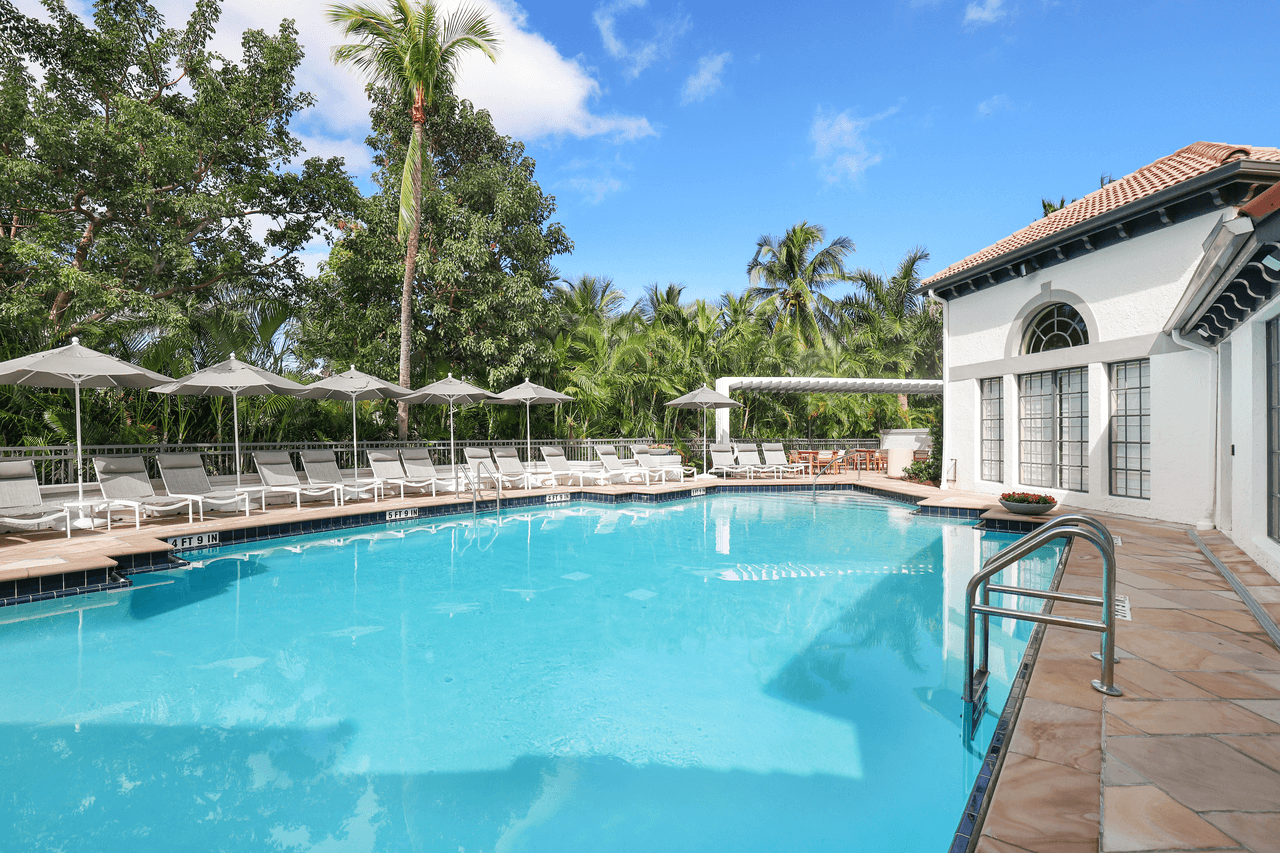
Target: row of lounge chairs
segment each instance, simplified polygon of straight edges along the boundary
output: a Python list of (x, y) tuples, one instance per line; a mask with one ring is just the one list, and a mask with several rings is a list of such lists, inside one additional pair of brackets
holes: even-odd
[[(156, 494), (143, 456), (93, 457), (102, 496), (69, 504), (91, 515), (104, 512), (109, 529), (113, 512), (132, 511), (136, 528), (146, 515), (185, 508), (190, 522), (207, 509), (250, 513), (254, 496), (264, 510), (269, 495), (288, 495), (300, 510), (304, 498), (332, 500), (336, 507), (352, 499), (383, 498), (388, 487), (396, 488), (403, 499), (408, 489), (436, 496), (439, 491), (493, 487), (525, 489), (558, 485), (597, 485), (680, 481), (696, 472), (676, 455), (653, 455), (644, 445), (630, 448), (636, 464), (626, 466), (613, 446), (596, 446), (600, 468), (572, 467), (561, 447), (540, 447), (548, 471), (526, 470), (515, 448), (464, 448), (465, 465), (458, 470), (459, 481), (435, 468), (427, 448), (369, 449), (367, 453), (373, 479), (365, 481), (345, 479), (331, 450), (302, 450), (300, 454), (307, 481), (300, 481), (289, 451), (260, 451), (253, 454), (261, 484), (219, 489), (211, 485), (201, 453), (159, 453), (155, 458), (167, 494)], [(72, 524), (70, 508), (42, 500), (33, 460), (0, 460), (0, 522), (21, 527), (61, 521), (69, 537)], [(707, 473), (725, 476), (799, 476), (806, 466), (788, 461), (782, 444), (765, 443), (763, 460), (755, 445), (711, 445), (712, 466)]]

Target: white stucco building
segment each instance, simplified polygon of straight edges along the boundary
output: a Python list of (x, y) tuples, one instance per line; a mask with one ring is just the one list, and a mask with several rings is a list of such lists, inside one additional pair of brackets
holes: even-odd
[(1273, 574), (1280, 575), (1280, 299), (1280, 149), (1200, 142), (1188, 146), (1092, 193), (927, 279), (920, 290), (944, 303), (944, 487), (991, 493), (1033, 491), (1052, 494), (1068, 506), (1121, 513), (1220, 529)]

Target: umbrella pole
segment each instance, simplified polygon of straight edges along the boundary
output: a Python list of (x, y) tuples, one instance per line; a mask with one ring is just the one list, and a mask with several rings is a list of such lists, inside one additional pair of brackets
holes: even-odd
[(359, 480), (358, 473), (358, 444), (357, 429), (356, 406), (356, 397), (353, 393), (352, 398), (352, 412), (353, 434), (353, 468), (355, 481), (358, 485)]
[(530, 409), (530, 401), (526, 400), (526, 421), (527, 443), (527, 457), (526, 462), (531, 465), (533, 461), (531, 451), (531, 432)]
[(702, 437), (703, 439), (704, 475), (707, 471), (707, 421), (706, 416), (707, 408), (703, 407), (703, 426)]
[[(237, 483), (237, 488), (241, 487), (241, 455), (239, 439), (238, 414), (238, 396), (237, 392), (233, 390), (232, 394), (233, 400), (233, 418), (234, 434), (235, 460)], [(265, 506), (265, 497), (264, 499), (264, 508)]]
[(80, 382), (77, 378), (75, 382), (76, 410), (76, 466), (78, 486), (78, 501), (84, 501), (83, 492), (82, 440), (81, 433), (81, 399)]
[(458, 490), (458, 476), (456, 460), (456, 452), (454, 432), (453, 404), (451, 400), (449, 406), (450, 431), (451, 465), (454, 477), (454, 493), (456, 498)]

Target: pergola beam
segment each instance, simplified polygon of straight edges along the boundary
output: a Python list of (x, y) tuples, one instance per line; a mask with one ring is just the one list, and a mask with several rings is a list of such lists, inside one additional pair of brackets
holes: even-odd
[[(942, 395), (944, 383), (940, 380), (875, 378), (816, 377), (721, 377), (715, 381), (715, 390), (728, 396), (734, 390), (776, 393), (877, 393), (923, 395)], [(729, 409), (717, 409), (715, 415), (715, 434), (717, 443), (729, 443)]]

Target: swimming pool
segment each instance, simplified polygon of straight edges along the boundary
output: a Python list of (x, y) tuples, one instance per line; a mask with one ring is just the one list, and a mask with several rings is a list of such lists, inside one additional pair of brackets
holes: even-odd
[[(660, 505), (584, 505), (286, 538), (189, 554), (192, 569), (135, 576), (136, 589), (15, 607), (0, 628), (8, 678), (0, 703), (0, 759), (8, 784), (0, 809), (13, 849), (371, 851), (871, 850), (940, 851), (948, 844), (982, 758), (962, 747), (960, 702), (963, 586), (979, 561), (1016, 537), (975, 530), (971, 523), (916, 517), (910, 508), (872, 498), (818, 499), (751, 494)], [(993, 624), (991, 705), (1001, 707), (1030, 628)], [(1047, 548), (1013, 568), (1021, 585), (1047, 585), (1059, 552)]]

